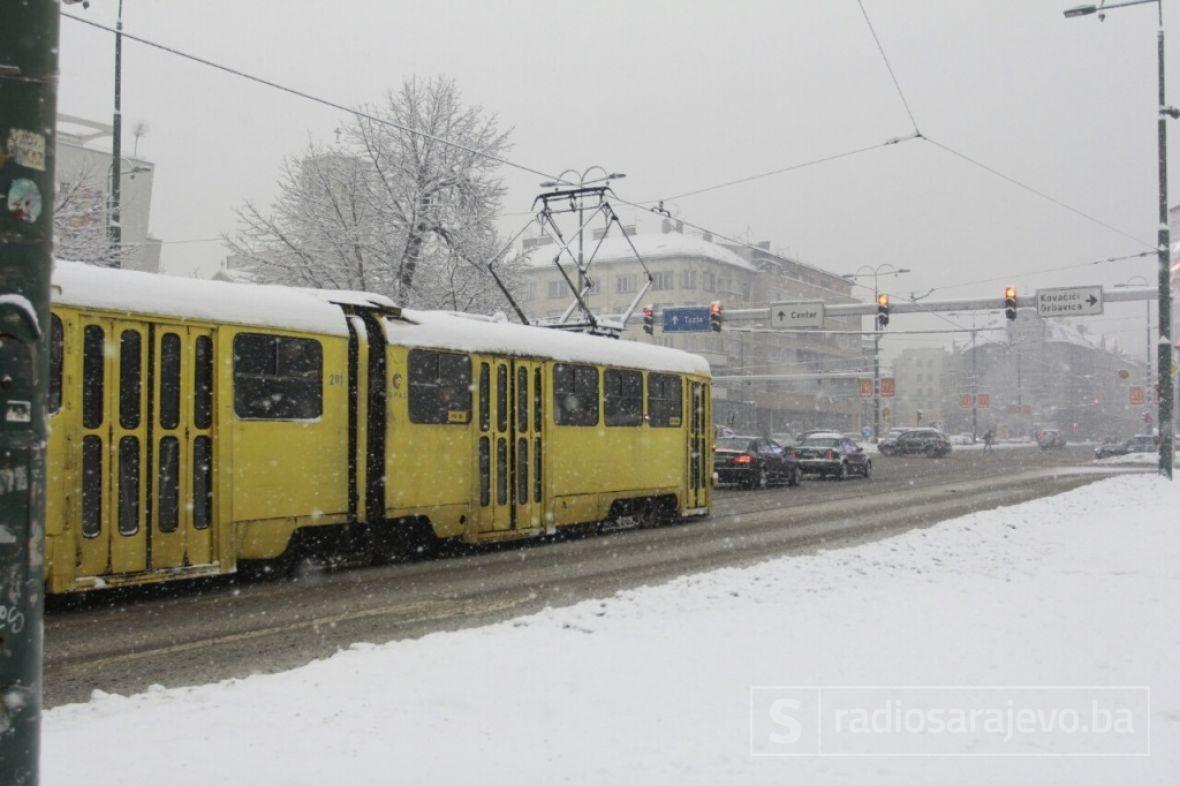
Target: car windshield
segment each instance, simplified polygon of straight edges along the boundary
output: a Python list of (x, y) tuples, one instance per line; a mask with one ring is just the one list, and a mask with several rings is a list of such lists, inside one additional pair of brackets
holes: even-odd
[(840, 439), (836, 437), (824, 436), (819, 436), (815, 437), (809, 437), (802, 442), (802, 446), (807, 447), (834, 447), (838, 446)]
[(716, 449), (746, 451), (750, 446), (752, 440), (742, 437), (725, 437), (717, 439), (716, 444)]

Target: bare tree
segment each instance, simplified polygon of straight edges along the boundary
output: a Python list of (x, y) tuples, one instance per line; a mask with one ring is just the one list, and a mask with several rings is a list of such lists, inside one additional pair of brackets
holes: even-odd
[[(497, 239), (494, 222), (505, 189), (496, 174), (497, 162), (480, 153), (501, 157), (508, 148), (507, 133), (499, 130), (496, 119), (477, 106), (464, 106), (453, 81), (440, 77), (424, 82), (411, 77), (379, 107), (364, 107), (365, 113), (380, 120), (358, 117), (350, 127), (340, 129), (334, 146), (310, 142), (304, 154), (286, 161), (279, 182), (279, 196), (268, 212), (248, 202), (239, 210), (240, 232), (227, 240), (235, 253), (260, 279), (309, 286), (379, 291), (406, 305), (457, 310), (488, 310), (504, 306), (491, 278), (480, 269), (496, 251)], [(441, 143), (439, 139), (452, 140), (463, 147)]]
[(60, 173), (54, 196), (54, 216), (55, 256), (61, 259), (111, 267), (121, 267), (126, 258), (125, 249), (113, 247), (110, 242), (107, 217), (106, 190), (101, 177), (90, 167), (83, 167), (76, 172)]

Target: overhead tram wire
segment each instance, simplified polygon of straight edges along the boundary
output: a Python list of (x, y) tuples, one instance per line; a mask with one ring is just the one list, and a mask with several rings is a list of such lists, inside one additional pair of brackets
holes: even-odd
[(901, 101), (913, 126), (915, 137), (921, 138), (922, 136), (913, 112), (890, 62), (880, 39), (864, 6), (863, 0), (857, 0), (860, 9), (876, 45)]
[(826, 156), (771, 170), (665, 197), (658, 200), (648, 200), (646, 204), (653, 204), (659, 202), (669, 202), (710, 192), (818, 165), (854, 156), (919, 138), (916, 134), (902, 137), (894, 137), (880, 143)]
[(409, 127), (315, 95), (160, 43), (98, 22), (63, 11), (60, 16), (102, 30), (190, 61), (306, 100), (420, 137), (538, 176), (544, 179), (565, 182), (562, 178), (494, 154), (420, 130)]
[(1087, 262), (1023, 272), (1011, 275), (987, 278), (942, 285), (932, 288), (930, 292), (935, 292), (986, 283), (993, 283), (1063, 271), (1089, 267), (1102, 264), (1156, 256), (1157, 252), (1153, 250), (1131, 254), (1098, 259)]
[(923, 136), (924, 140), (947, 153), (987, 172), (1001, 179), (1095, 224), (1132, 240), (1140, 245), (1156, 250), (1155, 244), (1150, 243), (1094, 216), (1070, 205), (1018, 179), (996, 169), (949, 146), (927, 136)]

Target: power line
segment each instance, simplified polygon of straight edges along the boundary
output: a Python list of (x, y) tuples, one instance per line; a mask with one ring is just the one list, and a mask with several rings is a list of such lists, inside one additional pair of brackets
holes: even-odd
[(864, 153), (919, 138), (915, 135), (901, 137), (895, 137), (880, 143), (810, 160), (720, 183), (666, 197), (660, 200), (648, 200), (647, 204), (659, 202), (669, 202), (777, 175), (799, 170), (813, 166), (855, 156)]
[(1102, 227), (1128, 238), (1139, 244), (1154, 249), (1154, 245), (1066, 203), (1030, 185), (1000, 171), (942, 143), (924, 135), (925, 141), (946, 152), (1003, 180)]
[(992, 283), (1081, 268), (1107, 263), (1127, 260), (1151, 256), (1156, 256), (1157, 252), (1153, 251), (1147, 251), (1138, 253), (1094, 260), (1087, 262), (1024, 272), (1007, 276), (994, 277), (938, 286), (931, 289), (931, 292), (987, 283)]
[(922, 137), (914, 114), (897, 78), (878, 35), (865, 8), (862, 0), (857, 0), (860, 9), (884, 63), (893, 82), (899, 97), (912, 123), (916, 137)]
[(267, 79), (240, 70), (157, 42), (125, 31), (121, 31), (95, 21), (62, 11), (62, 16), (80, 23), (124, 37), (144, 45), (261, 85), (386, 126), (392, 127), (409, 134), (425, 138), (522, 171), (536, 175), (544, 179), (565, 182), (562, 178), (490, 153), (420, 130), (409, 127)]

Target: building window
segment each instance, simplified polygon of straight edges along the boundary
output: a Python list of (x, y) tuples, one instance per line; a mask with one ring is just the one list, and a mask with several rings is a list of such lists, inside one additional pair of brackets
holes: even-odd
[(633, 273), (627, 275), (620, 275), (616, 276), (616, 292), (620, 294), (636, 292), (636, 277)]
[(235, 336), (233, 345), (234, 409), (239, 418), (289, 420), (314, 419), (322, 414), (322, 347), (317, 340), (262, 334), (242, 333)]
[(553, 370), (554, 422), (558, 425), (594, 426), (598, 424), (598, 370), (591, 366), (556, 364)]
[(687, 290), (695, 290), (697, 285), (697, 281), (696, 277), (697, 271), (689, 269), (683, 269), (680, 273), (680, 288)]
[(715, 277), (711, 271), (704, 271), (702, 274), (702, 289), (707, 292), (712, 292), (716, 290)]
[(554, 299), (562, 297), (563, 293), (566, 289), (564, 281), (560, 280), (550, 280), (547, 284), (547, 294), (550, 299)]
[(638, 426), (642, 424), (643, 406), (643, 381), (641, 372), (613, 369), (607, 369), (604, 375), (604, 400), (605, 422), (607, 426)]
[(418, 424), (465, 424), (470, 421), (471, 407), (471, 364), (469, 356), (421, 350), (411, 350), (408, 358), (409, 384), (408, 405), (410, 422)]
[(675, 275), (674, 271), (661, 271), (653, 274), (652, 279), (652, 291), (665, 291), (674, 289), (675, 283)]

